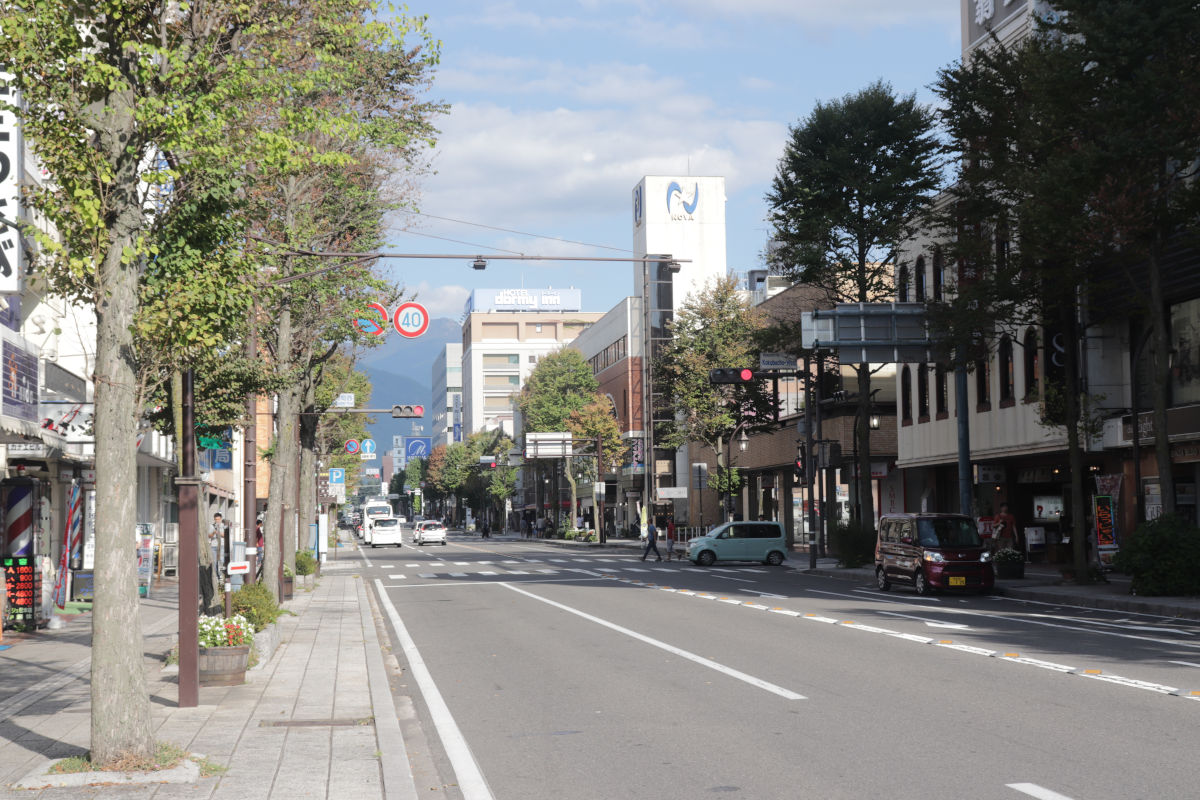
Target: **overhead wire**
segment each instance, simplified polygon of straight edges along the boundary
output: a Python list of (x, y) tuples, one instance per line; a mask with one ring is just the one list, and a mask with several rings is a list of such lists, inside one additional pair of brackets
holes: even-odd
[(555, 236), (549, 236), (475, 222), (442, 216), (418, 211), (410, 210), (405, 213), (429, 218), (503, 232), (534, 238), (543, 239), (577, 245), (621, 252), (634, 252), (629, 249), (573, 240)]

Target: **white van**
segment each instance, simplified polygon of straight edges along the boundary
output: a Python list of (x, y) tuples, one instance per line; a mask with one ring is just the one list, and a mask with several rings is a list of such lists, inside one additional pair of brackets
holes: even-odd
[(370, 538), (369, 542), (373, 548), (382, 545), (394, 545), (398, 547), (402, 546), (401, 529), (400, 520), (395, 517), (380, 517), (372, 520)]

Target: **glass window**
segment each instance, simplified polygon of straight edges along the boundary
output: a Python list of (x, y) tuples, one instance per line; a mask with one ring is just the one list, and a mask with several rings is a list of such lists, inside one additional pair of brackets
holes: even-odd
[(925, 264), (925, 260), (923, 256), (919, 256), (916, 261), (914, 269), (915, 299), (918, 302), (924, 302), (926, 298), (925, 290), (926, 286)]
[[(1170, 313), (1171, 343), (1175, 351), (1173, 367), (1171, 371), (1171, 389), (1170, 402), (1174, 405), (1200, 402), (1200, 299), (1194, 299), (1171, 306)], [(1154, 346), (1152, 341), (1147, 347), (1148, 352)]]
[(901, 265), (899, 272), (897, 297), (899, 302), (909, 302), (909, 269), (907, 265)]
[(1026, 331), (1023, 342), (1023, 356), (1025, 399), (1032, 399), (1038, 397), (1040, 376), (1039, 369), (1038, 340), (1037, 332), (1031, 328)]
[(904, 365), (901, 376), (901, 410), (902, 422), (907, 423), (911, 423), (912, 419), (911, 391), (911, 374), (909, 365)]
[(943, 255), (940, 247), (935, 246), (933, 254), (932, 279), (933, 277), (933, 296), (935, 301), (941, 301), (943, 297), (944, 263)]
[(920, 519), (917, 523), (920, 545), (928, 547), (980, 547), (982, 543), (973, 520), (952, 518), (950, 519)]
[(928, 377), (928, 368), (927, 364), (923, 363), (918, 366), (917, 375), (918, 417), (918, 419), (929, 419), (929, 400)]
[(1011, 339), (1006, 335), (1001, 338), (998, 349), (999, 371), (999, 392), (1001, 402), (1014, 400), (1013, 348)]
[(939, 416), (948, 414), (948, 391), (947, 370), (943, 365), (939, 364), (935, 366), (935, 396), (936, 412)]
[(494, 368), (514, 366), (519, 365), (519, 356), (515, 354), (484, 354), (482, 358), (482, 364), (484, 368)]
[(990, 364), (988, 360), (982, 359), (975, 362), (977, 410), (982, 411), (990, 410)]

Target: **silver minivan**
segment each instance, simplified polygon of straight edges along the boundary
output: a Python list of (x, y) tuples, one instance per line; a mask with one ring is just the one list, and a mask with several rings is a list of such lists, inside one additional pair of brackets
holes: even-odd
[(769, 521), (733, 521), (715, 527), (704, 536), (691, 540), (688, 546), (688, 558), (694, 563), (706, 567), (717, 561), (756, 561), (776, 566), (786, 559), (786, 546), (785, 533), (781, 523)]

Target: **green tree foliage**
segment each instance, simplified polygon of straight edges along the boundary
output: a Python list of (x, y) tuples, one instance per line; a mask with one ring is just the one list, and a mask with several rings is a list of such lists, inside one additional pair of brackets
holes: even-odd
[[(1200, 81), (1200, 15), (1191, 1), (1089, 3), (1067, 0), (1053, 4), (1060, 13), (1015, 47), (993, 46), (975, 53), (970, 62), (942, 70), (935, 89), (945, 102), (944, 119), (959, 170), (946, 213), (939, 221), (953, 255), (969, 267), (968, 280), (938, 324), (960, 337), (981, 336), (1006, 326), (1045, 325), (1048, 335), (1057, 336), (1065, 363), (1061, 386), (1047, 387), (1050, 398), (1061, 398), (1061, 409), (1047, 403), (1053, 421), (1066, 426), (1072, 488), (1072, 519), (1085, 518), (1081, 436), (1090, 423), (1076, 343), (1083, 340), (1087, 328), (1112, 315), (1112, 296), (1123, 297), (1122, 309), (1134, 318), (1141, 312), (1149, 329), (1157, 460), (1165, 510), (1174, 509), (1174, 488), (1166, 422), (1170, 346), (1162, 285), (1163, 252), (1177, 244), (1181, 229), (1196, 226), (1200, 196), (1195, 180), (1200, 142), (1200, 116), (1188, 97)], [(1088, 574), (1083, 537), (1075, 537), (1075, 572), (1081, 579)], [(993, 243), (1011, 239), (1013, 248), (999, 253)]]
[[(591, 367), (579, 351), (572, 348), (564, 348), (541, 358), (526, 382), (517, 400), (524, 422), (525, 432), (568, 432), (570, 416), (595, 401), (598, 384)], [(570, 489), (572, 516), (577, 502), (577, 478), (568, 458), (563, 471)], [(542, 465), (543, 470), (550, 468), (551, 462)]]
[(740, 485), (740, 475), (725, 458), (731, 439), (744, 429), (747, 433), (769, 429), (774, 421), (778, 406), (760, 380), (749, 384), (713, 385), (709, 383), (709, 371), (718, 368), (756, 367), (759, 355), (754, 344), (755, 336), (766, 324), (766, 317), (738, 294), (735, 278), (727, 277), (714, 281), (686, 299), (670, 324), (671, 338), (653, 364), (655, 384), (663, 401), (674, 413), (657, 415), (660, 420), (669, 417), (672, 422), (656, 426), (655, 441), (660, 447), (673, 448), (692, 442), (703, 444), (717, 456), (718, 470), (711, 478), (713, 487), (724, 493), (734, 492)]
[[(774, 243), (770, 267), (795, 281), (820, 288), (835, 302), (880, 302), (894, 294), (893, 274), (899, 245), (911, 236), (938, 186), (938, 145), (933, 132), (934, 115), (911, 95), (897, 97), (891, 86), (881, 81), (837, 100), (818, 103), (808, 117), (792, 128), (767, 199)], [(857, 407), (858, 497), (870, 498), (870, 365), (857, 364)]]
[(577, 349), (565, 348), (542, 357), (528, 378), (518, 398), (518, 403), (526, 432), (562, 432), (567, 430), (567, 420), (572, 412), (582, 408), (592, 401), (598, 389), (598, 384), (590, 366)]
[[(58, 238), (38, 235), (43, 254), (39, 265), (53, 292), (92, 305), (97, 318), (95, 419), (97, 491), (106, 500), (96, 508), (97, 553), (93, 631), (91, 747), (93, 762), (104, 764), (126, 755), (150, 757), (153, 747), (149, 701), (142, 672), (134, 561), (123, 538), (136, 522), (134, 443), (146, 394), (146, 372), (141, 369), (139, 347), (155, 332), (174, 337), (180, 360), (221, 342), (228, 317), (220, 309), (241, 307), (238, 261), (213, 252), (213, 244), (224, 236), (223, 224), (197, 225), (207, 216), (225, 214), (235, 195), (228, 178), (248, 153), (269, 142), (245, 123), (244, 111), (269, 89), (260, 78), (280, 66), (277, 48), (292, 30), (294, 8), (284, 4), (215, 2), (185, 6), (165, 1), (89, 0), (18, 5), (8, 4), (0, 12), (0, 67), (14, 74), (23, 104), (14, 110), (50, 179), (26, 196), (29, 203), (52, 223)], [(203, 264), (214, 268), (212, 277), (198, 276), (192, 303), (166, 332), (141, 311), (168, 302), (169, 288)]]

